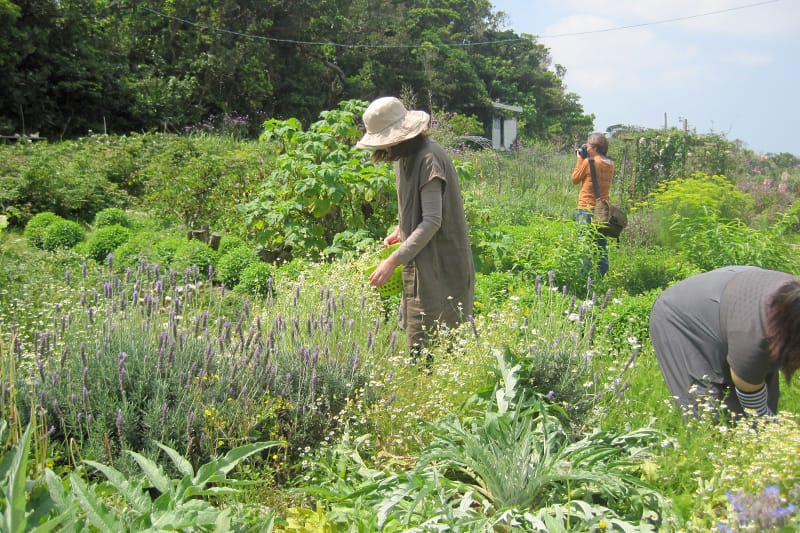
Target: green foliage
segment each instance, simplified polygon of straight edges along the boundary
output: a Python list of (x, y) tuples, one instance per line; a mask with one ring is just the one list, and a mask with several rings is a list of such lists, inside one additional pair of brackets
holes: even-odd
[(85, 244), (85, 250), (88, 256), (99, 262), (104, 261), (109, 254), (129, 240), (131, 232), (128, 228), (120, 224), (114, 223), (109, 225), (102, 225), (90, 233)]
[(341, 102), (338, 109), (321, 113), (319, 119), (303, 132), (296, 120), (265, 122), (262, 140), (273, 144), (279, 152), (274, 170), (266, 177), (257, 196), (241, 207), (247, 222), (260, 244), (269, 252), (307, 253), (317, 255), (330, 248), (337, 234), (359, 228), (366, 230), (373, 238), (382, 238), (396, 217), (396, 195), (389, 165), (375, 165), (366, 160), (366, 152), (353, 148), (361, 133), (355, 122), (367, 103), (359, 101)]
[[(369, 530), (417, 529), (434, 524), (443, 530), (466, 531), (512, 530), (517, 531), (583, 531), (608, 528), (651, 530), (670, 517), (669, 504), (665, 498), (640, 478), (637, 469), (661, 436), (650, 428), (619, 435), (598, 432), (573, 442), (568, 429), (560, 422), (559, 408), (542, 400), (537, 394), (527, 392), (515, 374), (520, 369), (498, 356), (495, 370), (502, 378), (492, 389), (470, 399), (460, 417), (453, 414), (427, 425), (434, 439), (422, 450), (412, 470), (402, 470), (402, 464), (381, 471), (370, 467), (360, 453), (366, 442), (345, 437), (335, 448), (319, 450), (307, 473), (312, 482), (304, 486), (304, 490), (331, 503), (327, 519), (343, 529), (348, 527)], [(295, 512), (291, 516), (321, 522), (315, 514)]]
[(114, 263), (119, 270), (123, 271), (127, 268), (133, 269), (141, 264), (142, 261), (148, 262), (155, 257), (155, 246), (159, 239), (159, 235), (155, 232), (147, 231), (137, 231), (131, 235), (129, 239), (122, 244), (113, 251)]
[(644, 246), (620, 246), (611, 257), (613, 267), (606, 276), (604, 281), (607, 286), (616, 290), (631, 295), (639, 295), (655, 289), (664, 289), (673, 283), (700, 272), (700, 268), (689, 261), (681, 254), (676, 254), (674, 250), (657, 246), (648, 247)]
[(241, 238), (234, 235), (225, 235), (220, 238), (220, 243), (217, 250), (220, 256), (223, 256), (233, 249), (236, 248), (247, 246), (247, 244), (244, 239)]
[(800, 265), (797, 255), (782, 245), (780, 237), (755, 230), (736, 220), (725, 223), (707, 217), (699, 218), (691, 219), (678, 219), (674, 222), (672, 231), (678, 234), (681, 249), (687, 257), (692, 257), (694, 265), (703, 270), (709, 270), (729, 265), (751, 265), (769, 269), (795, 272)]
[(734, 184), (724, 176), (696, 173), (690, 178), (681, 178), (661, 183), (655, 191), (651, 193), (643, 207), (648, 209), (657, 226), (661, 242), (667, 245), (675, 246), (678, 236), (672, 221), (678, 218), (689, 220), (700, 218), (717, 220), (723, 223), (740, 219), (749, 207), (750, 199), (736, 188)]
[[(270, 512), (261, 517), (257, 507), (237, 506), (224, 507), (213, 503), (220, 497), (233, 497), (239, 492), (234, 486), (237, 480), (227, 477), (239, 464), (269, 448), (277, 446), (279, 442), (260, 442), (232, 448), (224, 456), (212, 459), (195, 470), (190, 461), (168, 446), (158, 443), (159, 448), (168, 456), (182, 477), (172, 480), (155, 462), (134, 451), (127, 451), (137, 463), (144, 475), (129, 478), (114, 468), (98, 462), (87, 460), (86, 464), (100, 471), (108, 480), (107, 484), (89, 486), (74, 473), (69, 476), (72, 487), (71, 495), (80, 507), (85, 523), (101, 530), (109, 528), (120, 531), (131, 530), (141, 531), (153, 529), (215, 531), (221, 528), (226, 530), (271, 531), (275, 517)], [(147, 492), (146, 487), (154, 487), (160, 494), (155, 500)], [(119, 501), (125, 502), (126, 512), (120, 512)]]
[(182, 245), (178, 248), (174, 262), (168, 266), (180, 273), (184, 273), (188, 270), (194, 272), (193, 277), (208, 276), (210, 271), (212, 273), (219, 259), (219, 254), (205, 243), (195, 239), (184, 241)]
[(163, 146), (143, 167), (140, 172), (146, 184), (146, 201), (154, 214), (166, 221), (177, 221), (191, 228), (197, 228), (206, 225), (223, 230), (237, 230), (242, 222), (234, 206), (245, 201), (261, 180), (264, 162), (264, 154), (255, 143), (237, 143), (230, 139), (206, 136), (177, 137), (168, 136), (161, 139)]
[[(57, 486), (58, 482), (53, 473), (48, 470), (43, 478), (29, 479), (28, 474), (30, 467), (30, 454), (36, 426), (32, 421), (27, 426), (19, 441), (5, 453), (0, 461), (0, 492), (2, 496), (3, 507), (0, 511), (0, 521), (3, 531), (13, 532), (34, 531), (47, 531), (61, 527), (68, 527), (74, 522), (70, 508), (55, 511), (57, 499), (51, 498), (43, 482)], [(6, 442), (8, 426), (6, 420), (0, 420), (0, 441)]]
[(80, 223), (70, 220), (63, 219), (56, 220), (46, 226), (42, 240), (42, 247), (44, 250), (51, 251), (64, 248), (71, 248), (84, 240), (86, 233), (84, 228)]
[(42, 249), (44, 248), (44, 239), (47, 227), (54, 222), (64, 219), (52, 212), (41, 212), (33, 216), (27, 223), (23, 232), (23, 236), (30, 242), (32, 246)]
[(773, 230), (776, 235), (785, 235), (787, 236), (800, 234), (800, 199), (798, 199), (786, 210), (778, 221), (774, 225)]
[(153, 254), (152, 261), (162, 267), (166, 268), (170, 265), (176, 263), (180, 249), (183, 247), (186, 242), (186, 238), (178, 237), (167, 237), (157, 241), (153, 247)]
[(241, 271), (239, 283), (236, 285), (236, 289), (245, 293), (263, 296), (272, 294), (273, 276), (273, 267), (265, 262), (258, 261), (250, 264)]
[(227, 287), (232, 288), (238, 285), (245, 269), (253, 264), (259, 262), (259, 258), (253, 249), (247, 246), (243, 246), (229, 250), (225, 255), (220, 257), (217, 270), (217, 278)]
[[(59, 323), (59, 346), (34, 341), (43, 334), (27, 329), (17, 345), (20, 350), (34, 342), (33, 366), (16, 389), (21, 412), (35, 405), (54, 429), (52, 445), (69, 446), (73, 453), (130, 470), (130, 460), (119, 451), (126, 448), (154, 457), (154, 439), (173, 447), (186, 446), (193, 462), (252, 438), (287, 441), (286, 457), (317, 443), (337, 427), (336, 416), (356, 390), (362, 393), (368, 371), (361, 361), (362, 345), (350, 342), (354, 338), (365, 338), (375, 327), (375, 311), (353, 294), (337, 294), (315, 285), (283, 285), (258, 311), (229, 290), (222, 301), (221, 291), (189, 272), (189, 279), (138, 268), (123, 278), (110, 273), (104, 275), (98, 290), (91, 287), (89, 274), (53, 293), (62, 295), (51, 307), (46, 327)], [(331, 301), (318, 295), (328, 293)]]
[[(629, 183), (627, 194), (635, 199), (644, 198), (663, 183), (688, 177), (698, 172), (710, 175), (740, 176), (747, 171), (746, 158), (737, 143), (726, 140), (723, 136), (714, 133), (700, 134), (675, 128), (645, 130), (641, 128), (614, 128), (613, 141), (610, 146), (610, 155), (615, 161), (627, 163), (631, 162), (631, 176), (618, 175), (615, 177)], [(623, 164), (621, 171), (628, 165)]]
[(95, 147), (79, 144), (42, 144), (33, 149), (16, 148), (23, 153), (15, 153), (22, 166), (10, 169), (9, 173), (0, 175), (0, 201), (6, 208), (14, 225), (22, 225), (36, 213), (49, 211), (65, 218), (88, 222), (92, 220), (97, 212), (103, 208), (122, 205), (127, 196), (101, 172), (95, 172), (97, 158)]
[(470, 237), (477, 269), (482, 272), (503, 271), (514, 272), (523, 279), (532, 280), (536, 275), (555, 274), (554, 283), (565, 286), (576, 293), (581, 293), (586, 286), (587, 281), (583, 273), (583, 259), (597, 253), (594, 244), (594, 234), (589, 231), (582, 231), (577, 224), (533, 216), (528, 226), (499, 225), (490, 230), (484, 227), (470, 227)]
[(131, 220), (123, 209), (114, 207), (111, 207), (102, 209), (96, 213), (92, 226), (96, 229), (107, 226), (118, 225), (129, 229), (132, 225)]

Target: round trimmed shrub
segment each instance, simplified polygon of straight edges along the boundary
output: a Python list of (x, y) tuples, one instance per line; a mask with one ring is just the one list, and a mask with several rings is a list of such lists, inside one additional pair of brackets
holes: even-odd
[(229, 251), (219, 259), (217, 274), (219, 279), (226, 287), (231, 288), (235, 287), (240, 281), (241, 273), (250, 265), (260, 261), (255, 251), (247, 246), (240, 246)]
[(86, 247), (86, 251), (89, 256), (99, 262), (103, 261), (107, 258), (108, 254), (113, 252), (117, 248), (129, 240), (130, 236), (130, 230), (122, 225), (116, 224), (101, 227), (92, 232), (87, 239)]
[(71, 248), (84, 240), (85, 235), (85, 231), (83, 227), (80, 223), (73, 221), (64, 219), (60, 219), (53, 222), (44, 228), (44, 235), (42, 241), (42, 249), (49, 251), (65, 248)]
[(142, 261), (149, 263), (154, 255), (153, 248), (153, 243), (158, 239), (153, 232), (137, 232), (112, 252), (114, 256), (114, 263), (117, 268), (124, 271), (127, 268), (135, 269), (140, 266)]
[(123, 209), (114, 207), (106, 208), (96, 213), (93, 223), (93, 227), (97, 229), (98, 228), (117, 225), (127, 228), (131, 227), (131, 221)]
[(178, 249), (175, 262), (171, 267), (177, 272), (182, 273), (188, 268), (197, 267), (198, 275), (203, 278), (207, 278), (209, 270), (209, 266), (216, 266), (218, 259), (218, 253), (202, 241), (194, 239), (185, 241), (183, 245)]
[(46, 228), (55, 221), (66, 220), (62, 217), (50, 211), (39, 213), (33, 216), (26, 225), (23, 231), (23, 236), (29, 241), (31, 245), (42, 250)]
[(273, 275), (273, 270), (272, 266), (265, 262), (259, 261), (248, 266), (241, 272), (239, 283), (236, 287), (236, 291), (265, 296), (274, 292), (273, 284), (270, 280)]
[(226, 254), (230, 251), (235, 248), (244, 247), (248, 244), (241, 238), (233, 235), (222, 236), (220, 243), (218, 247), (218, 252), (221, 257)]
[(186, 238), (174, 237), (168, 237), (157, 242), (154, 247), (153, 252), (153, 261), (162, 267), (167, 267), (176, 263), (180, 249), (181, 249), (186, 241)]

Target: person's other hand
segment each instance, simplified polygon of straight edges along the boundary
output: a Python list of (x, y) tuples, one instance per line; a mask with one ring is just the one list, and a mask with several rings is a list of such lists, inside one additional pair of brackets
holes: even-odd
[(393, 233), (384, 238), (383, 243), (383, 247), (388, 247), (396, 243), (400, 242), (399, 230), (396, 229)]

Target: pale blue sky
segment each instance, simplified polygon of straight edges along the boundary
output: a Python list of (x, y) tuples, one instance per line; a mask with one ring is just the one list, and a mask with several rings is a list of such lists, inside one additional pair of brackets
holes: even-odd
[(790, 152), (800, 157), (800, 90), (800, 0), (493, 0), (494, 9), (507, 13), (507, 28), (519, 34), (532, 34), (550, 50), (553, 64), (562, 64), (567, 70), (565, 80), (568, 91), (578, 94), (585, 112), (595, 114), (595, 130), (602, 131), (613, 124), (627, 124), (653, 128), (663, 126), (666, 118), (669, 126), (681, 126), (686, 118), (689, 128), (701, 133), (715, 132), (724, 134), (729, 140), (740, 139), (749, 148), (759, 152)]

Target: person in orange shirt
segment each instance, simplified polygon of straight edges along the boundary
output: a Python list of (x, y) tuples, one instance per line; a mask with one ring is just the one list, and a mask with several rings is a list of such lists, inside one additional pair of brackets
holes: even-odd
[[(608, 200), (614, 172), (614, 162), (607, 156), (609, 140), (601, 133), (592, 133), (588, 137), (585, 145), (580, 148), (576, 153), (577, 160), (571, 176), (572, 183), (580, 186), (576, 218), (576, 222), (580, 224), (592, 222), (592, 211), (595, 205), (596, 198), (593, 188), (589, 163), (589, 158), (594, 160), (600, 195), (603, 199)], [(597, 269), (600, 276), (604, 276), (608, 271), (609, 267), (607, 240), (605, 236), (598, 234), (596, 241), (600, 254)], [(584, 264), (584, 274), (588, 276), (590, 268), (590, 261), (586, 260)]]

